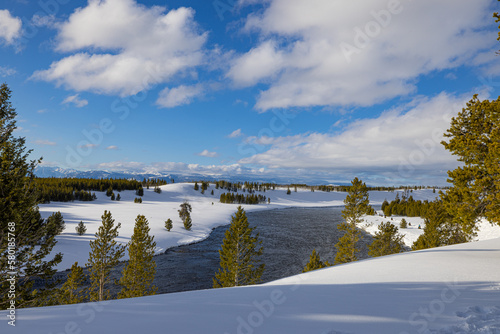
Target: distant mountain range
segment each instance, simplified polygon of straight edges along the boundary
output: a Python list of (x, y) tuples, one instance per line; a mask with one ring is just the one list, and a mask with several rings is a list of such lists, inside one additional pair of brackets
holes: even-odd
[[(306, 183), (306, 181), (297, 177), (292, 177), (269, 175), (253, 175), (250, 173), (241, 173), (233, 175), (222, 173), (205, 174), (193, 172), (181, 172), (177, 173), (163, 172), (151, 172), (147, 173), (143, 172), (119, 171), (95, 170), (82, 171), (73, 169), (66, 169), (58, 167), (52, 167), (38, 166), (35, 170), (35, 175), (39, 177), (72, 178), (120, 178), (142, 180), (144, 179), (155, 178), (166, 180), (170, 182), (173, 180), (177, 182), (202, 181), (201, 180), (207, 181), (224, 180), (234, 182), (242, 182), (246, 181), (253, 182), (268, 182), (280, 184), (302, 183)], [(307, 184), (328, 184), (332, 183), (320, 178), (314, 179), (307, 179)]]

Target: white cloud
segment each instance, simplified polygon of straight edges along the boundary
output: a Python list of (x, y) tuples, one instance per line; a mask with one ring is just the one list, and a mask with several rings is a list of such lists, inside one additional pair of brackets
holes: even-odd
[(35, 144), (43, 146), (53, 146), (57, 145), (57, 143), (47, 140), (40, 139), (35, 141)]
[(201, 152), (196, 155), (200, 156), (214, 158), (214, 157), (218, 157), (218, 153), (217, 152), (213, 152), (206, 150), (205, 150)]
[(94, 148), (98, 146), (99, 145), (88, 143), (87, 144), (79, 146), (81, 148)]
[[(440, 143), (443, 134), (449, 127), (451, 117), (456, 115), (470, 97), (455, 97), (443, 93), (431, 99), (421, 98), (409, 105), (403, 110), (394, 109), (385, 112), (377, 118), (357, 120), (349, 125), (343, 132), (336, 134), (310, 133), (292, 136), (271, 138), (267, 137), (251, 138), (244, 144), (247, 149), (253, 147), (264, 152), (239, 160), (240, 164), (263, 166), (274, 169), (279, 168), (301, 169), (354, 176), (368, 175), (382, 177), (393, 182), (408, 180), (440, 180), (440, 184), (446, 177), (446, 171), (454, 168), (458, 165), (456, 158), (446, 151)], [(264, 150), (261, 145), (270, 145)]]
[(20, 38), (22, 30), (22, 23), (21, 19), (12, 16), (8, 10), (0, 10), (0, 40), (3, 39), (6, 44), (12, 44), (16, 38)]
[(194, 10), (183, 7), (166, 12), (166, 8), (157, 6), (148, 8), (131, 0), (105, 0), (99, 1), (91, 0), (86, 7), (77, 9), (66, 22), (60, 24), (56, 50), (63, 52), (77, 52), (51, 64), (49, 69), (35, 72), (33, 78), (54, 82), (59, 86), (63, 85), (77, 91), (89, 91), (106, 94), (133, 95), (156, 84), (167, 82), (176, 75), (180, 75), (203, 63), (204, 52), (203, 47), (207, 38), (207, 33), (200, 33), (194, 19)]
[[(258, 43), (248, 52), (235, 58), (227, 75), (236, 85), (245, 86), (268, 82), (269, 88), (261, 92), (255, 107), (261, 110), (292, 107), (355, 105), (366, 106), (415, 92), (419, 76), (436, 71), (468, 65), (477, 53), (495, 48), (495, 31), (484, 31), (491, 26), (491, 2), (487, 0), (400, 1), (375, 0), (367, 2), (330, 0), (270, 0), (264, 11), (252, 14), (247, 18), (245, 30), (259, 32)], [(453, 18), (444, 22), (442, 18)], [(389, 4), (401, 4), (394, 7)]]
[(158, 98), (156, 102), (159, 106), (167, 108), (171, 108), (183, 105), (190, 104), (195, 98), (204, 94), (204, 89), (202, 85), (198, 84), (193, 86), (187, 86), (183, 85), (173, 88), (166, 88), (161, 91)]
[(106, 150), (118, 150), (118, 147), (114, 145), (113, 145), (106, 147)]
[(6, 77), (11, 76), (15, 74), (16, 74), (16, 70), (11, 68), (7, 66), (0, 66), (0, 77)]
[(236, 138), (240, 137), (244, 135), (241, 129), (238, 129), (232, 132), (232, 133), (228, 135), (228, 138)]
[(79, 97), (79, 94), (69, 96), (63, 100), (62, 104), (73, 104), (78, 108), (80, 108), (88, 105), (88, 101)]

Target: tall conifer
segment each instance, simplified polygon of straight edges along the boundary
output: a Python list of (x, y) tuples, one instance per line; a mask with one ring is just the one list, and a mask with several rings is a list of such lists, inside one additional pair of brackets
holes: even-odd
[(342, 215), (344, 222), (338, 225), (338, 229), (344, 232), (344, 234), (335, 246), (337, 249), (335, 260), (335, 264), (338, 264), (352, 262), (357, 260), (359, 250), (357, 247), (357, 243), (360, 238), (360, 233), (358, 226), (362, 221), (361, 217), (366, 214), (373, 213), (373, 209), (369, 204), (369, 199), (368, 190), (365, 184), (356, 177), (352, 182), (352, 186), (348, 189), (348, 193), (344, 201), (345, 207), (342, 211)]
[(96, 239), (90, 242), (90, 246), (91, 250), (87, 266), (90, 266), (90, 274), (91, 282), (90, 295), (91, 301), (102, 301), (110, 298), (109, 292), (105, 288), (105, 284), (110, 282), (109, 274), (113, 268), (118, 264), (125, 251), (125, 246), (119, 245), (115, 240), (118, 235), (118, 230), (121, 226), (121, 224), (114, 225), (114, 220), (110, 212), (104, 211), (102, 217), (102, 223), (95, 235)]
[(142, 215), (138, 215), (135, 222), (134, 232), (128, 245), (129, 260), (128, 265), (124, 268), (120, 282), (123, 287), (121, 291), (118, 295), (119, 298), (131, 298), (155, 294), (157, 289), (152, 284), (156, 271), (156, 264), (153, 258), (156, 245), (154, 241), (154, 237), (149, 235), (150, 229), (147, 218)]
[(50, 280), (56, 271), (54, 267), (62, 261), (62, 253), (51, 255), (52, 250), (56, 243), (55, 234), (47, 228), (47, 225), (41, 217), (38, 209), (39, 195), (35, 185), (34, 169), (41, 160), (33, 161), (28, 160), (31, 150), (26, 151), (25, 144), (25, 138), (17, 138), (13, 136), (13, 131), (17, 128), (15, 118), (17, 114), (10, 101), (11, 92), (6, 84), (1, 84), (0, 89), (0, 309), (6, 309), (11, 303), (9, 296), (11, 282), (15, 282), (16, 293), (14, 303), (17, 308), (42, 304), (54, 290), (55, 284), (47, 284), (45, 288), (33, 290), (34, 278)]
[(256, 284), (260, 282), (265, 265), (259, 261), (264, 249), (258, 239), (259, 235), (252, 236), (254, 229), (250, 227), (245, 212), (240, 205), (232, 219), (230, 227), (226, 232), (224, 240), (221, 248), (219, 251), (220, 257), (220, 267), (218, 272), (213, 279), (213, 288), (240, 286)]

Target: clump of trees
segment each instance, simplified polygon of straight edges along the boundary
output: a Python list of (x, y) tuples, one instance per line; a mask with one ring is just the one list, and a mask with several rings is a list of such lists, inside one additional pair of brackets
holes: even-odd
[(378, 230), (375, 234), (373, 241), (369, 246), (369, 250), (368, 255), (375, 257), (400, 253), (404, 251), (404, 244), (403, 240), (404, 236), (398, 233), (398, 228), (389, 222), (379, 224)]
[(252, 205), (256, 204), (265, 203), (267, 199), (266, 196), (264, 196), (260, 194), (248, 194), (246, 195), (242, 194), (226, 193), (222, 193), (220, 196), (220, 201), (221, 203), (230, 204), (248, 204)]
[(188, 201), (186, 201), (180, 205), (180, 209), (178, 210), (179, 216), (181, 219), (183, 223), (185, 229), (189, 231), (192, 227), (192, 222), (190, 213), (192, 212), (192, 208)]

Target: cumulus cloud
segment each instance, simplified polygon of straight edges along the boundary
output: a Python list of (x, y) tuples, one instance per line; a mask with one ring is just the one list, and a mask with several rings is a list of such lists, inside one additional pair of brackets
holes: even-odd
[(194, 20), (194, 10), (182, 7), (168, 11), (163, 7), (146, 7), (133, 0), (105, 0), (99, 1), (91, 0), (86, 7), (77, 9), (66, 22), (58, 25), (57, 51), (72, 53), (66, 57), (51, 64), (49, 69), (35, 72), (33, 78), (52, 82), (77, 91), (89, 91), (106, 94), (133, 95), (156, 84), (167, 82), (174, 77), (194, 68), (202, 63), (204, 54), (203, 48), (208, 34), (200, 32)]
[[(404, 96), (415, 92), (419, 76), (433, 72), (467, 65), (478, 52), (495, 49), (495, 31), (484, 31), (491, 26), (491, 17), (490, 1), (446, 0), (436, 2), (431, 0), (390, 2), (383, 0), (375, 0), (367, 2), (328, 0), (268, 0), (264, 11), (250, 14), (246, 20), (245, 31), (258, 33), (257, 44), (250, 50), (234, 59), (226, 75), (238, 86), (249, 86), (261, 83), (270, 85), (258, 97), (256, 108), (263, 110), (274, 108), (351, 105), (368, 106), (399, 96)], [(454, 19), (443, 22), (446, 17)]]
[(48, 140), (42, 139), (40, 139), (35, 141), (35, 144), (43, 146), (54, 146), (58, 144), (56, 143)]
[(88, 105), (88, 101), (79, 97), (79, 93), (75, 95), (69, 96), (63, 100), (62, 104), (73, 104), (78, 108), (80, 108)]
[(203, 151), (197, 154), (198, 156), (207, 157), (211, 158), (218, 157), (218, 153), (217, 152), (213, 152), (206, 150)]
[(198, 84), (193, 86), (187, 86), (183, 85), (173, 88), (166, 88), (160, 92), (156, 103), (160, 106), (167, 108), (171, 108), (183, 105), (190, 104), (195, 98), (204, 94), (204, 89), (202, 85)]
[(236, 138), (240, 137), (244, 135), (241, 129), (238, 129), (232, 132), (232, 133), (228, 135), (228, 138)]
[(0, 10), (0, 40), (4, 40), (6, 44), (12, 44), (17, 37), (18, 39), (21, 35), (22, 29), (22, 22), (20, 18), (14, 17), (11, 14), (8, 10)]
[(443, 138), (443, 133), (448, 129), (451, 119), (465, 104), (470, 97), (456, 97), (443, 93), (433, 98), (420, 98), (404, 108), (392, 109), (381, 114), (378, 118), (357, 120), (350, 124), (343, 132), (335, 134), (309, 133), (284, 137), (249, 137), (244, 145), (248, 148), (265, 146), (264, 152), (239, 160), (240, 164), (263, 166), (270, 168), (283, 168), (312, 170), (341, 175), (367, 175), (382, 177), (394, 182), (401, 180), (428, 180), (439, 179), (441, 184), (446, 177), (446, 171), (454, 168), (458, 165), (456, 158), (446, 151), (440, 143)]

